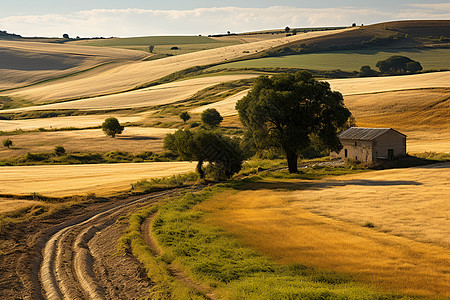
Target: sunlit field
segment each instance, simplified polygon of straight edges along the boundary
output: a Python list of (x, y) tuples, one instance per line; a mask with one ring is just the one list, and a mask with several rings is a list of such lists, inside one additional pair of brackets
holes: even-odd
[(12, 199), (4, 198), (0, 197), (0, 214), (10, 212), (16, 210), (34, 205), (39, 205), (44, 203), (40, 201), (27, 200), (17, 199)]
[(268, 180), (264, 182), (247, 184), (243, 191), (222, 193), (198, 207), (209, 212), (208, 223), (224, 228), (230, 233), (260, 252), (282, 263), (299, 263), (325, 270), (331, 270), (351, 274), (356, 278), (384, 289), (416, 294), (440, 296), (450, 296), (450, 219), (448, 215), (450, 204), (448, 196), (450, 192), (450, 163), (424, 167), (379, 171), (326, 179), (316, 182), (296, 180)]
[(38, 193), (47, 196), (53, 196), (58, 197), (76, 195), (85, 195), (89, 193), (93, 193), (104, 196), (109, 196), (130, 190), (131, 184), (141, 179), (162, 177), (191, 172), (195, 169), (195, 164), (188, 162), (156, 162), (152, 163), (100, 164), (88, 165), (61, 165), (39, 166), (26, 166), (4, 167), (0, 167), (0, 194), (6, 194), (25, 195), (34, 193)]
[(302, 54), (276, 57), (270, 57), (222, 64), (211, 68), (212, 70), (221, 69), (258, 68), (299, 68), (313, 70), (334, 70), (339, 69), (347, 71), (359, 71), (362, 65), (369, 65), (376, 71), (376, 63), (389, 57), (395, 55), (399, 55), (406, 56), (421, 63), (422, 67), (426, 70), (433, 70), (450, 69), (450, 49), (413, 49), (387, 50), (372, 50), (362, 49), (360, 50), (353, 50), (330, 52)]

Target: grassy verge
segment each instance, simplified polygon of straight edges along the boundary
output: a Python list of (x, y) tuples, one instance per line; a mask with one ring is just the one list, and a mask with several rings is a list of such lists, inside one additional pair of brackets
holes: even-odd
[(129, 225), (125, 234), (121, 238), (119, 244), (119, 251), (124, 251), (133, 254), (146, 268), (148, 277), (152, 280), (153, 285), (149, 291), (149, 299), (206, 299), (206, 297), (196, 291), (192, 288), (185, 285), (178, 281), (171, 275), (167, 265), (162, 258), (156, 256), (146, 243), (141, 233), (141, 226), (144, 220), (157, 211), (157, 206), (152, 206), (140, 210), (129, 217)]
[(27, 153), (26, 155), (19, 157), (15, 157), (3, 160), (0, 160), (0, 166), (16, 166), (39, 165), (52, 165), (83, 164), (93, 164), (116, 163), (124, 163), (157, 162), (164, 162), (173, 161), (177, 158), (169, 153), (155, 153), (150, 151), (137, 154), (132, 154), (128, 152), (118, 151), (113, 151), (105, 153), (72, 153), (57, 156), (55, 153)]
[(149, 180), (145, 179), (140, 180), (133, 184), (132, 185), (131, 193), (136, 194), (142, 194), (149, 193), (157, 191), (181, 187), (185, 186), (188, 184), (194, 184), (198, 179), (198, 175), (192, 171), (191, 173), (169, 176), (171, 177), (157, 178), (153, 178)]
[(202, 222), (205, 212), (196, 209), (196, 205), (220, 193), (234, 188), (236, 182), (205, 189), (202, 193), (195, 194), (190, 193), (161, 206), (153, 224), (153, 233), (163, 250), (163, 256), (166, 262), (177, 265), (197, 280), (208, 284), (216, 289), (216, 293), (226, 299), (392, 299), (403, 298), (400, 296), (384, 294), (363, 285), (356, 283), (350, 276), (333, 272), (318, 271), (302, 265), (280, 265), (273, 262), (245, 246), (219, 228), (213, 227)]

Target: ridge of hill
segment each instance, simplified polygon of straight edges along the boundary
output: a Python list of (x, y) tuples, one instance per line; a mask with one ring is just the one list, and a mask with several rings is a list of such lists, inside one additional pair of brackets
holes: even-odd
[(9, 33), (5, 30), (0, 30), (0, 39), (18, 39), (23, 37), (21, 36), (16, 34), (10, 33)]
[(450, 47), (450, 20), (417, 20), (415, 21), (397, 21), (381, 23), (365, 26), (360, 26), (351, 31), (338, 32), (325, 36), (313, 37), (307, 40), (297, 41), (268, 50), (260, 56), (271, 56), (339, 50), (349, 50), (373, 48), (398, 48), (431, 47)]

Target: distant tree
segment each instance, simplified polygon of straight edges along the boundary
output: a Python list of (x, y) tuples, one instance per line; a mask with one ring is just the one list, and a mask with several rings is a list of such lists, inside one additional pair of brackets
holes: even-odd
[(295, 29), (292, 30), (292, 35), (296, 35), (297, 34), (297, 30)]
[(252, 88), (246, 96), (237, 102), (236, 107), (243, 125), (248, 129), (248, 135), (253, 141), (255, 146), (259, 149), (265, 149), (272, 148), (282, 150), (286, 156), (290, 173), (298, 172), (297, 162), (299, 154), (311, 145), (313, 135), (316, 136), (318, 140), (330, 150), (339, 151), (342, 147), (337, 132), (346, 125), (347, 121), (351, 115), (350, 111), (346, 108), (343, 102), (343, 96), (338, 92), (331, 90), (327, 82), (315, 80), (310, 72), (300, 71), (294, 74), (278, 74), (271, 77), (263, 76), (258, 77)]
[(381, 60), (377, 62), (376, 66), (382, 73), (391, 74), (400, 74), (409, 72), (410, 73), (415, 73), (423, 69), (420, 63), (409, 58), (404, 56), (391, 56), (385, 60)]
[(4, 140), (3, 141), (3, 146), (9, 148), (12, 146), (13, 146), (13, 142), (8, 138)]
[(103, 122), (101, 126), (103, 131), (106, 135), (111, 137), (114, 138), (116, 134), (120, 134), (123, 132), (124, 128), (123, 125), (122, 127), (117, 119), (118, 118), (110, 117)]
[(54, 152), (56, 156), (61, 156), (65, 154), (66, 152), (65, 148), (62, 146), (55, 146), (54, 151)]
[(217, 110), (213, 108), (209, 108), (209, 109), (204, 110), (201, 115), (201, 119), (203, 123), (204, 124), (209, 127), (212, 128), (217, 126), (222, 122), (223, 118)]
[(182, 114), (181, 112), (179, 116), (184, 122), (185, 124), (187, 120), (188, 121), (191, 117), (189, 113), (187, 112), (182, 112)]
[(290, 32), (290, 29), (287, 25), (285, 28), (285, 32), (288, 33)]
[(360, 68), (360, 71), (358, 75), (361, 77), (367, 77), (376, 76), (378, 75), (377, 71), (373, 70), (369, 65), (365, 65)]
[(227, 34), (230, 35), (232, 33), (229, 31), (227, 31)]
[(353, 22), (352, 27), (356, 27), (356, 25), (358, 24), (354, 23)]
[(200, 130), (192, 132), (189, 130), (179, 130), (172, 134), (167, 134), (164, 140), (164, 148), (171, 151), (182, 159), (196, 161), (198, 161), (196, 169), (201, 179), (205, 179), (205, 172), (203, 168), (203, 163), (208, 162), (218, 168), (225, 177), (229, 178), (241, 169), (242, 163), (245, 158), (241, 150), (237, 141), (227, 137), (223, 136), (219, 133), (205, 130)]
[(69, 36), (66, 32), (64, 35), (63, 33), (63, 38), (68, 39), (69, 39)]
[(153, 53), (154, 47), (155, 46), (151, 45), (149, 47), (149, 52), (152, 53)]

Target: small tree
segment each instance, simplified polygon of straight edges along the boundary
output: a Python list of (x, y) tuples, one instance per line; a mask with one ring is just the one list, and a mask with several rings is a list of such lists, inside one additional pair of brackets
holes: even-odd
[(191, 117), (189, 113), (187, 112), (181, 112), (179, 116), (184, 122), (185, 124), (190, 118), (191, 120)]
[(297, 30), (295, 29), (292, 30), (292, 35), (296, 35), (297, 34)]
[(65, 155), (66, 151), (64, 147), (62, 146), (55, 146), (54, 151), (54, 152), (56, 156), (60, 156)]
[(358, 24), (354, 23), (353, 22), (352, 27), (356, 27), (357, 25)]
[(153, 53), (154, 47), (155, 46), (151, 45), (149, 47), (149, 52), (152, 53)]
[(65, 39), (69, 39), (69, 35), (66, 33), (64, 34), (63, 35), (64, 40)]
[(200, 130), (193, 132), (189, 130), (179, 130), (172, 134), (168, 134), (164, 140), (164, 148), (171, 151), (183, 159), (187, 160), (198, 161), (196, 169), (201, 179), (205, 179), (205, 172), (203, 169), (203, 163), (208, 162), (214, 165), (215, 171), (222, 176), (229, 178), (241, 169), (242, 163), (245, 158), (241, 150), (237, 141), (222, 135), (218, 133), (205, 130)]
[(8, 138), (4, 140), (3, 141), (3, 146), (9, 148), (12, 146), (13, 146), (13, 142)]
[(286, 26), (285, 29), (285, 33), (289, 33), (290, 31), (290, 27)]
[(218, 126), (222, 122), (223, 118), (217, 110), (213, 108), (209, 108), (202, 112), (201, 117), (202, 122), (207, 126), (211, 128)]
[(117, 119), (117, 118), (112, 117), (108, 117), (102, 124), (102, 126), (101, 126), (103, 131), (106, 135), (111, 137), (114, 138), (116, 134), (120, 134), (123, 132), (124, 128), (123, 125), (122, 127)]
[(360, 71), (358, 75), (361, 77), (367, 77), (376, 76), (378, 75), (377, 71), (373, 70), (369, 65), (365, 65), (360, 68)]

